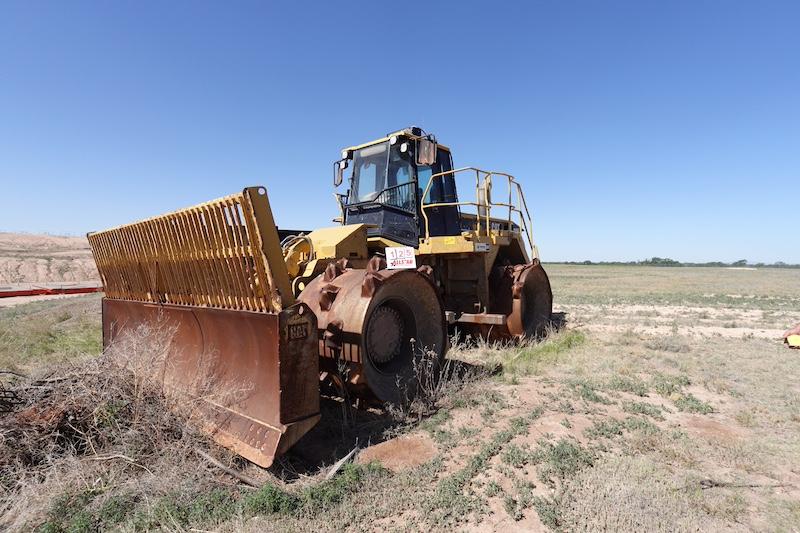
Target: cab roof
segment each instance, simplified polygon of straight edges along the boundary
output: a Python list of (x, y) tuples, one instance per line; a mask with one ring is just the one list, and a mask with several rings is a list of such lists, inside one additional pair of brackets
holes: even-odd
[[(359, 150), (370, 146), (389, 141), (392, 136), (403, 136), (415, 140), (424, 138), (424, 136), (413, 133), (413, 129), (412, 127), (389, 133), (384, 137), (358, 145), (347, 147), (342, 150), (352, 151)], [(437, 147), (449, 152), (450, 152), (450, 148), (437, 142)]]

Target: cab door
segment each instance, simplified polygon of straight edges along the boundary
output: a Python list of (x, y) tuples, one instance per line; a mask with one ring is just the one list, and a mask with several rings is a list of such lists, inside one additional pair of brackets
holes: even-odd
[[(450, 152), (439, 147), (437, 151), (436, 163), (428, 166), (422, 165), (417, 165), (417, 177), (421, 204), (420, 209), (429, 204), (458, 202), (454, 175), (450, 174), (436, 178), (431, 185), (426, 198), (421, 198), (430, 180), (432, 175), (452, 170), (452, 160)], [(442, 236), (457, 235), (461, 234), (460, 223), (460, 214), (458, 206), (425, 207), (424, 211), (428, 218), (428, 227), (430, 236)], [(420, 237), (425, 238), (425, 218), (420, 216)]]

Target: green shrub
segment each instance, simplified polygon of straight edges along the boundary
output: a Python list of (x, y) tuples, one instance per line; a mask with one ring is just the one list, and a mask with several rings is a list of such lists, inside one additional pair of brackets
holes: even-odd
[(133, 511), (136, 504), (134, 497), (126, 495), (119, 495), (108, 499), (101, 507), (99, 511), (99, 518), (105, 526), (109, 526), (118, 524), (126, 520)]
[(684, 375), (670, 375), (658, 373), (652, 377), (652, 386), (657, 393), (665, 397), (668, 397), (675, 393), (680, 392), (684, 386), (690, 385), (690, 381), (688, 377)]
[(55, 499), (47, 517), (47, 521), (39, 527), (40, 532), (53, 533), (69, 532), (79, 533), (90, 532), (97, 529), (91, 514), (86, 509), (99, 492), (93, 490), (83, 490), (85, 491), (64, 493)]
[(186, 505), (186, 515), (188, 523), (193, 524), (218, 524), (227, 520), (236, 513), (237, 501), (232, 491), (227, 489), (218, 488), (214, 488), (209, 491), (198, 495)]
[(593, 453), (581, 447), (578, 442), (562, 438), (554, 444), (546, 441), (541, 441), (539, 449), (534, 454), (534, 461), (540, 464), (539, 476), (542, 481), (554, 488), (556, 481), (562, 481), (572, 476), (582, 469), (593, 465), (595, 459)]
[(509, 356), (503, 357), (501, 361), (504, 372), (528, 374), (535, 371), (539, 365), (555, 363), (566, 353), (573, 349), (582, 345), (586, 342), (586, 337), (583, 332), (576, 330), (566, 330), (550, 334), (541, 341), (524, 346), (516, 350), (509, 350)]
[(580, 398), (588, 402), (598, 403), (607, 405), (612, 403), (609, 399), (601, 395), (597, 391), (597, 386), (587, 380), (573, 380), (569, 382), (569, 386), (575, 391)]
[(552, 530), (557, 531), (561, 529), (561, 525), (563, 520), (559, 502), (556, 498), (542, 497), (533, 497), (532, 504), (536, 511), (540, 520), (544, 525)]
[(522, 467), (528, 462), (530, 453), (520, 447), (510, 443), (501, 455), (502, 462), (511, 466), (518, 468)]
[(260, 515), (277, 513), (282, 514), (289, 514), (294, 512), (300, 507), (301, 503), (299, 498), (283, 491), (274, 485), (267, 484), (256, 491), (248, 494), (243, 499), (243, 509), (247, 515)]
[(626, 430), (631, 431), (638, 431), (647, 435), (654, 435), (660, 432), (660, 428), (645, 418), (632, 416), (625, 419), (624, 424)]
[(367, 465), (348, 463), (342, 469), (337, 476), (306, 488), (302, 493), (303, 505), (312, 510), (323, 510), (341, 502), (349, 495), (356, 491), (365, 479), (371, 476), (383, 475), (386, 471), (377, 463), (371, 463)]
[(588, 437), (593, 438), (603, 437), (610, 438), (621, 435), (625, 429), (625, 425), (621, 420), (611, 419), (597, 422), (585, 430), (584, 434)]
[(610, 389), (634, 394), (642, 397), (647, 396), (649, 390), (645, 382), (638, 378), (619, 375), (614, 375), (609, 381), (608, 386)]
[(714, 408), (709, 404), (698, 399), (690, 393), (682, 393), (679, 398), (674, 401), (676, 407), (680, 410), (686, 412), (704, 414), (708, 414), (714, 412)]
[(614, 419), (599, 421), (588, 428), (584, 432), (587, 437), (594, 438), (602, 437), (609, 438), (613, 438), (621, 435), (626, 431), (639, 431), (648, 434), (654, 434), (660, 431), (658, 427), (647, 419), (640, 417), (629, 417), (623, 420)]
[(644, 402), (624, 401), (622, 405), (624, 411), (633, 414), (637, 414), (646, 415), (658, 420), (663, 420), (662, 409), (660, 406), (655, 405)]

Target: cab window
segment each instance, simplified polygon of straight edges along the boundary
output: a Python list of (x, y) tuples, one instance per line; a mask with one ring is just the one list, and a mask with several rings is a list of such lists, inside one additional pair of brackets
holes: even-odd
[[(435, 179), (423, 201), (424, 204), (452, 202), (456, 201), (454, 178), (452, 175), (446, 175)], [(428, 184), (432, 175), (452, 170), (452, 164), (450, 152), (439, 149), (437, 153), (437, 159), (433, 166), (418, 166), (418, 182), (421, 196)]]

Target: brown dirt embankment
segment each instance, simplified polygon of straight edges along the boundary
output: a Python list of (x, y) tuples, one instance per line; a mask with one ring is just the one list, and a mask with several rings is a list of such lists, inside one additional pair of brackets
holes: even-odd
[(86, 237), (43, 235), (0, 232), (0, 284), (75, 281), (90, 281), (97, 280), (98, 276)]

